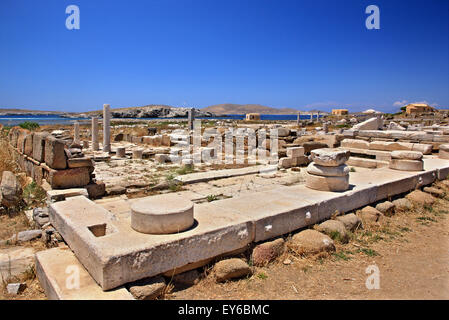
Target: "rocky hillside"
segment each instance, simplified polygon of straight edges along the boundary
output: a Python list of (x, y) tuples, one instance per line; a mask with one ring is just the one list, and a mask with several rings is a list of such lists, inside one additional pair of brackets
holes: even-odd
[[(175, 107), (168, 106), (162, 105), (151, 105), (147, 106), (140, 107), (120, 108), (111, 108), (111, 113), (113, 118), (174, 118), (187, 117), (189, 108)], [(195, 108), (195, 117), (212, 117), (215, 115), (213, 113), (198, 109)], [(102, 114), (102, 110), (98, 110), (96, 111), (88, 112), (80, 114), (80, 116), (85, 116), (89, 117), (95, 114), (99, 116), (103, 115)]]
[(200, 110), (222, 115), (227, 114), (243, 114), (250, 113), (271, 114), (297, 114), (297, 110), (288, 108), (274, 108), (266, 106), (255, 104), (247, 104), (243, 105), (239, 104), (219, 104), (217, 105), (213, 105)]

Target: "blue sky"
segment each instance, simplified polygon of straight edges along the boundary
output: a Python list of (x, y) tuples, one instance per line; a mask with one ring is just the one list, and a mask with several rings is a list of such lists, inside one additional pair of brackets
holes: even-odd
[[(389, 0), (385, 1), (343, 0), (288, 1), (284, 0), (127, 0), (69, 0), (1, 0), (0, 8), (0, 107), (71, 111), (85, 111), (99, 109), (103, 103), (110, 103), (112, 108), (157, 104), (178, 106), (201, 107), (223, 103), (253, 103), (276, 107), (286, 107), (304, 110), (315, 108), (327, 111), (334, 107), (347, 107), (352, 111), (374, 108), (385, 111), (394, 111), (403, 103), (424, 101), (441, 108), (449, 108), (449, 0)], [(366, 8), (370, 3), (380, 7), (380, 30), (369, 30), (365, 28)], [(68, 30), (65, 25), (67, 5), (76, 4), (80, 10), (80, 30)]]

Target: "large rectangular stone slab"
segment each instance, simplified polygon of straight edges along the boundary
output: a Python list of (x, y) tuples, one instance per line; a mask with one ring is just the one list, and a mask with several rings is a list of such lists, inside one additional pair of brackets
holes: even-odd
[(89, 167), (81, 167), (79, 168), (68, 169), (62, 170), (50, 170), (46, 179), (53, 189), (64, 189), (82, 187), (86, 186), (90, 182)]
[(261, 241), (285, 234), (329, 218), (335, 211), (348, 212), (395, 195), (413, 190), (417, 187), (432, 183), (436, 178), (439, 170), (449, 170), (449, 166), (444, 162), (426, 158), (424, 161), (426, 170), (421, 172), (408, 172), (381, 168), (367, 171), (351, 172), (349, 177), (350, 189), (344, 192), (327, 192), (308, 189), (304, 185), (286, 186), (275, 186), (272, 190), (247, 194), (233, 198), (195, 205), (194, 217), (197, 223), (190, 229), (177, 234), (165, 235), (151, 235), (139, 233), (131, 229), (128, 208), (129, 202), (123, 203), (113, 209), (115, 214), (83, 197), (75, 197), (50, 205), (50, 220), (57, 229), (92, 276), (105, 289), (110, 289), (131, 281), (152, 276), (243, 248), (253, 241)]
[(176, 180), (184, 184), (188, 184), (201, 182), (208, 181), (216, 179), (220, 179), (239, 176), (266, 172), (271, 170), (275, 170), (276, 166), (270, 166), (261, 165), (257, 166), (252, 166), (243, 168), (235, 169), (231, 169), (217, 170), (202, 172), (188, 174), (175, 177)]
[[(130, 218), (123, 215), (117, 216), (84, 197), (73, 197), (64, 201), (53, 203), (50, 207), (50, 220), (92, 276), (104, 290), (110, 289), (132, 281), (156, 275), (185, 265), (246, 247), (254, 238), (253, 224), (248, 219), (229, 210), (216, 207), (207, 203), (196, 206), (194, 216), (196, 223), (191, 229), (177, 234), (159, 235), (150, 235), (137, 232), (130, 227)], [(103, 236), (96, 236), (91, 230), (97, 230), (103, 228)]]
[(36, 253), (35, 257), (36, 269), (36, 274), (45, 292), (48, 299), (55, 300), (134, 300), (131, 294), (123, 287), (108, 291), (103, 291), (100, 286), (96, 283), (74, 255), (70, 249), (66, 248), (54, 248)]

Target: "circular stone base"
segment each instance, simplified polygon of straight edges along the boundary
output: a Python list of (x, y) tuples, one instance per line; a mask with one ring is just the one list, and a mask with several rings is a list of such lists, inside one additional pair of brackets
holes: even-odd
[(321, 176), (310, 174), (306, 172), (306, 181), (305, 186), (311, 189), (323, 191), (345, 191), (349, 189), (349, 175), (337, 177)]
[(395, 159), (391, 159), (389, 163), (389, 168), (391, 169), (405, 171), (422, 171), (423, 169), (423, 161), (421, 160), (411, 160)]
[(313, 162), (311, 163), (310, 163), (306, 169), (307, 172), (312, 175), (325, 176), (335, 177), (340, 176), (344, 176), (348, 175), (350, 170), (348, 166), (344, 164), (336, 167), (322, 166)]
[(180, 232), (185, 230), (192, 226), (194, 222), (193, 213), (193, 203), (189, 200), (184, 199), (178, 195), (172, 194), (153, 196), (137, 201), (131, 205), (131, 227), (138, 232), (149, 234), (167, 234)]
[(424, 155), (420, 152), (416, 151), (400, 150), (395, 151), (391, 152), (391, 155), (392, 159), (414, 160), (422, 160), (423, 156)]

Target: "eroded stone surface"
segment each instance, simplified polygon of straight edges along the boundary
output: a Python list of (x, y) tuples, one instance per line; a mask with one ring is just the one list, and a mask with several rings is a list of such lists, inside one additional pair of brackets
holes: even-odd
[(316, 164), (324, 166), (339, 166), (345, 163), (349, 158), (350, 152), (346, 150), (329, 148), (324, 148), (322, 149), (316, 149), (311, 151), (311, 155), (312, 159)]
[(348, 166), (344, 164), (336, 167), (322, 166), (312, 162), (308, 166), (306, 170), (310, 174), (322, 176), (330, 176), (335, 177), (346, 176), (348, 175), (350, 170)]
[(241, 259), (235, 258), (228, 259), (222, 260), (216, 263), (213, 269), (213, 272), (217, 282), (223, 282), (229, 280), (243, 277), (249, 275), (251, 272), (251, 270), (247, 263)]
[(327, 251), (335, 251), (335, 247), (334, 243), (332, 239), (326, 235), (318, 231), (310, 229), (308, 229), (295, 234), (292, 238), (292, 244), (297, 252), (305, 255), (310, 254), (314, 254)]
[(306, 183), (305, 185), (309, 188), (317, 190), (326, 191), (332, 191), (334, 192), (347, 190), (349, 187), (349, 175), (338, 177), (328, 177), (324, 176), (312, 175), (306, 172)]
[(164, 195), (160, 195), (136, 201), (131, 207), (131, 225), (133, 229), (139, 232), (151, 234), (169, 234), (184, 231), (193, 225), (194, 221), (194, 215), (193, 204), (192, 202), (174, 194), (168, 194)]

